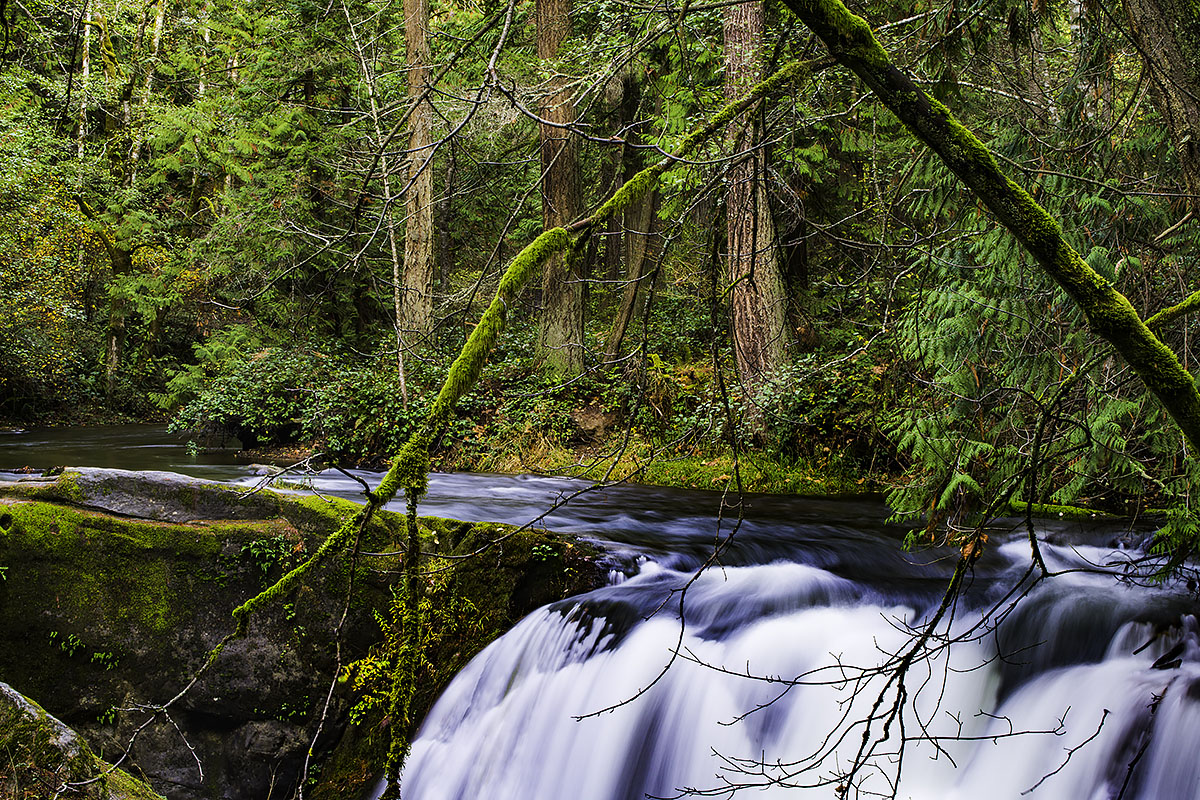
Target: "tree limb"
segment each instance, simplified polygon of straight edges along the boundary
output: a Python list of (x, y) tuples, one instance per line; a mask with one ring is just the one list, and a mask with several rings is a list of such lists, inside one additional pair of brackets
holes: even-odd
[(1047, 274), (1071, 296), (1087, 316), (1091, 330), (1111, 343), (1166, 409), (1193, 448), (1200, 448), (1200, 396), (1193, 378), (1173, 352), (1153, 334), (1125, 296), (1086, 264), (1065, 238), (1060, 225), (1026, 191), (1002, 172), (993, 154), (940, 103), (921, 90), (908, 75), (894, 65), (865, 20), (851, 13), (839, 0), (784, 0), (785, 5), (826, 44), (834, 58), (857, 74), (916, 137), (929, 146), (1017, 238)]
[(1152, 316), (1146, 320), (1146, 327), (1161, 331), (1162, 326), (1173, 320), (1185, 315), (1200, 307), (1200, 290), (1197, 290), (1180, 303), (1162, 310)]

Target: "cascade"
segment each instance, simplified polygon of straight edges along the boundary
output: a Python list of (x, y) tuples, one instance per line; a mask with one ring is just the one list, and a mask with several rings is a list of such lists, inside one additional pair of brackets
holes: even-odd
[(685, 503), (681, 512), (628, 512), (606, 531), (642, 563), (636, 575), (581, 597), (538, 610), (484, 651), (453, 681), (424, 722), (401, 779), (406, 800), (563, 800), (628, 800), (698, 796), (835, 797), (863, 741), (864, 724), (881, 694), (867, 754), (847, 790), (846, 797), (979, 798), (1200, 798), (1200, 636), (1194, 595), (1182, 586), (1155, 586), (1121, 577), (1139, 553), (1113, 531), (1046, 530), (1041, 550), (1055, 576), (1035, 583), (1028, 579), (1029, 549), (1022, 532), (996, 533), (991, 550), (975, 566), (948, 622), (904, 676), (902, 712), (883, 730), (897, 687), (872, 669), (913, 642), (914, 631), (936, 610), (954, 563), (954, 552), (903, 553), (893, 532), (849, 508), (760, 498), (760, 508), (743, 522), (719, 565), (694, 573), (713, 543), (718, 520)]
[[(644, 797), (834, 797), (863, 741), (864, 722), (875, 711), (868, 752), (845, 796), (962, 800), (1200, 799), (1200, 603), (1189, 586), (1136, 579), (1139, 536), (1107, 525), (1044, 524), (1042, 554), (1055, 576), (1035, 583), (1028, 579), (1029, 549), (1022, 530), (995, 531), (929, 649), (905, 674), (903, 713), (883, 729), (898, 686), (873, 668), (904, 649), (938, 606), (957, 557), (956, 551), (903, 552), (900, 531), (879, 523), (888, 511), (879, 503), (756, 496), (732, 510), (716, 494), (624, 486), (591, 493), (583, 482), (493, 475), (434, 475), (422, 512), (472, 521), (531, 522), (607, 542), (622, 566), (609, 587), (536, 611), (481, 653), (450, 685), (423, 723), (402, 777), (405, 800), (637, 800)], [(112, 429), (101, 450), (136, 460), (111, 466), (154, 466), (252, 484), (259, 479), (242, 466), (198, 464), (160, 434)], [(11, 466), (87, 463), (75, 438), (52, 432), (22, 437), (5, 451)], [(353, 479), (327, 472), (311, 479), (318, 491), (357, 499), (361, 488)], [(696, 575), (718, 545), (717, 564)]]

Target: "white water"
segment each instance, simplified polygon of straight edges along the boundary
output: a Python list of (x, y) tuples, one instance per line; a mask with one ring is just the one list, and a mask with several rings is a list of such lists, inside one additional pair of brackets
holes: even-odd
[[(797, 563), (784, 560), (707, 571), (689, 588), (684, 603), (686, 624), (680, 637), (678, 590), (692, 573), (658, 568), (571, 602), (537, 611), (478, 656), (452, 683), (422, 726), (402, 778), (405, 800), (621, 800), (678, 796), (692, 790), (725, 798), (735, 786), (754, 797), (831, 798), (860, 747), (864, 720), (886, 679), (855, 677), (912, 641), (911, 627), (936, 608), (941, 585), (922, 564), (879, 578), (895, 540), (878, 536), (869, 547), (833, 534), (827, 544), (840, 553), (858, 549), (870, 580), (863, 581), (805, 563), (806, 547), (797, 547)], [(849, 797), (895, 796), (928, 800), (1045, 798), (1087, 800), (1123, 797), (1150, 800), (1200, 797), (1200, 645), (1190, 597), (1178, 591), (1124, 586), (1108, 575), (1067, 574), (1043, 583), (1018, 604), (996, 633), (969, 638), (916, 663), (905, 679), (903, 761), (897, 761), (902, 723), (894, 721), (885, 742), (876, 722), (876, 751), (855, 774)], [(1028, 547), (1016, 540), (989, 553), (955, 615), (952, 633), (966, 633), (1004, 592), (1019, 583)], [(1053, 569), (1077, 567), (1124, 556), (1108, 547), (1043, 547)], [(1181, 665), (1154, 669), (1155, 660), (1177, 644)], [(796, 686), (767, 679), (801, 677)], [(663, 674), (678, 641), (680, 655)]]

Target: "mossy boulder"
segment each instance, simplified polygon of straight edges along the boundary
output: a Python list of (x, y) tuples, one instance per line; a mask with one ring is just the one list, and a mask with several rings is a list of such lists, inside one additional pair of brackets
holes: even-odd
[[(350, 684), (338, 684), (326, 714), (325, 699), (339, 666), (370, 656), (384, 638), (379, 621), (388, 619), (400, 562), (396, 552), (404, 530), (401, 516), (379, 511), (357, 543), (357, 552), (376, 555), (333, 554), (281, 597), (252, 616), (247, 634), (230, 642), (210, 668), (174, 703), (215, 646), (234, 629), (233, 609), (275, 582), (287, 570), (308, 558), (359, 506), (345, 501), (262, 491), (245, 498), (227, 486), (187, 478), (105, 470), (69, 470), (54, 478), (0, 484), (0, 677), (82, 734), (100, 758), (116, 759), (129, 750), (127, 765), (170, 800), (290, 795), (312, 741), (318, 756), (331, 750), (345, 728), (348, 709), (360, 701)], [(470, 617), (432, 640), (428, 660), (438, 677), (420, 690), (426, 707), (457, 668), (527, 610), (604, 580), (588, 568), (583, 547), (548, 533), (431, 519), (422, 521), (427, 548), (447, 555), (481, 551), (474, 559), (442, 559), (430, 576), (431, 597), (445, 591), (462, 601), (454, 607)]]
[(95, 757), (85, 741), (59, 720), (5, 683), (0, 683), (0, 796), (12, 800), (36, 800), (59, 795), (87, 800), (164, 800), (161, 796), (137, 779)]

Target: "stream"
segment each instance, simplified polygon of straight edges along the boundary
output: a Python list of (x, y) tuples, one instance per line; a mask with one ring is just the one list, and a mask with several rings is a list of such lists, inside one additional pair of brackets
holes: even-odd
[[(915, 634), (939, 607), (958, 554), (952, 550), (903, 551), (903, 530), (883, 523), (888, 511), (879, 501), (748, 495), (740, 507), (714, 493), (636, 486), (596, 488), (586, 482), (531, 476), (434, 474), (421, 513), (464, 519), (536, 524), (602, 541), (616, 554), (611, 585), (532, 613), (473, 660), (452, 682), (424, 722), (401, 779), (405, 800), (637, 800), (642, 798), (760, 796), (794, 798), (877, 797), (989, 800), (1200, 799), (1200, 602), (1187, 586), (1129, 578), (1146, 534), (1109, 523), (1044, 523), (1038, 533), (1051, 578), (1029, 579), (1030, 547), (1023, 526), (998, 527), (936, 632), (900, 680), (876, 667), (911, 647)], [(249, 486), (261, 478), (227, 452), (191, 455), (162, 428), (128, 427), (0, 433), (0, 469), (77, 465), (170, 470)], [(328, 472), (306, 478), (310, 490), (358, 499), (362, 488), (349, 476)], [(381, 474), (358, 471), (354, 475), (374, 484)], [(716, 564), (697, 573), (716, 548)]]

